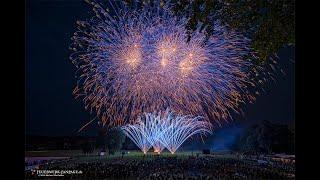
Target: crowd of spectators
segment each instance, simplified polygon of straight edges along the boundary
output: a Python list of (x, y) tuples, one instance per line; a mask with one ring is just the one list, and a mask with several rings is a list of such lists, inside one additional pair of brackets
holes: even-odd
[[(152, 158), (116, 158), (103, 161), (83, 162), (68, 162), (56, 164), (53, 163), (40, 166), (39, 169), (52, 170), (81, 170), (83, 174), (77, 175), (68, 175), (64, 177), (67, 179), (135, 179), (151, 180), (198, 179), (210, 180), (221, 179), (294, 179), (295, 169), (294, 164), (283, 164), (279, 163), (269, 164), (261, 164), (255, 161), (251, 161), (243, 159), (231, 158), (218, 158), (210, 156), (202, 156), (196, 157), (190, 156), (185, 158), (157, 156)], [(33, 173), (27, 171), (26, 175), (26, 179), (34, 177)]]

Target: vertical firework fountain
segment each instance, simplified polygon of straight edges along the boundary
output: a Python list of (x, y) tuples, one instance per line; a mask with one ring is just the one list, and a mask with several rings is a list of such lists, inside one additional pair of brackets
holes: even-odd
[(151, 144), (149, 142), (147, 138), (147, 135), (145, 131), (146, 129), (143, 127), (141, 127), (141, 124), (137, 124), (133, 125), (127, 125), (122, 127), (123, 132), (127, 135), (126, 136), (130, 138), (140, 149), (145, 155), (150, 148), (151, 148)]
[[(174, 116), (172, 112), (166, 111), (163, 116), (158, 113), (146, 113), (143, 117), (139, 117), (139, 119), (133, 124), (129, 124), (122, 127), (123, 131), (129, 138), (133, 139), (133, 142), (145, 153), (147, 148), (141, 148), (141, 142), (148, 141), (149, 146), (153, 146), (155, 152), (160, 154), (165, 147), (166, 147), (173, 155), (176, 151), (187, 139), (196, 134), (200, 134), (203, 135), (211, 132), (211, 125), (208, 121), (201, 120), (201, 117), (197, 117), (193, 118), (189, 116)], [(144, 132), (142, 133), (135, 133), (137, 132)]]

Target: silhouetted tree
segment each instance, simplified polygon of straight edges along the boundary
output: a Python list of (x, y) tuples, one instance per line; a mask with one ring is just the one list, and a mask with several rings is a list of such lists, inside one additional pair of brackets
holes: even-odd
[(96, 147), (100, 149), (106, 149), (106, 135), (107, 129), (102, 127), (102, 128), (99, 129), (98, 134), (96, 140)]
[(105, 138), (106, 146), (109, 151), (109, 154), (114, 154), (115, 151), (119, 151), (122, 147), (123, 144), (125, 140), (125, 135), (121, 130), (120, 128), (112, 128), (107, 131)]
[(212, 22), (215, 20), (219, 20), (231, 28), (242, 32), (253, 39), (252, 46), (258, 52), (259, 58), (263, 63), (269, 56), (278, 52), (281, 47), (288, 44), (295, 44), (295, 22), (294, 18), (295, 14), (294, 0), (225, 0), (221, 1), (217, 0), (194, 0), (191, 4), (189, 0), (174, 0), (175, 4), (174, 12), (179, 15), (180, 14), (187, 15), (190, 19), (187, 28), (191, 31), (195, 29), (198, 22), (203, 23), (202, 27), (207, 27), (206, 32), (210, 36), (214, 30)]
[(84, 142), (81, 146), (82, 152), (85, 154), (89, 154), (93, 152), (94, 148), (94, 144), (87, 140), (87, 141)]
[(274, 124), (268, 121), (263, 121), (262, 123), (249, 127), (242, 135), (237, 144), (238, 144), (237, 149), (246, 152), (260, 152), (269, 153), (273, 152), (278, 153), (282, 153), (284, 152), (289, 154), (294, 153), (294, 137), (293, 133), (289, 130), (288, 126), (282, 125)]

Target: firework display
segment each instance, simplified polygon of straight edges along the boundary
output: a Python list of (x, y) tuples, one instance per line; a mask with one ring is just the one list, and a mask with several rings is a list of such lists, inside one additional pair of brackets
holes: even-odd
[[(202, 179), (209, 180), (271, 179), (294, 180), (296, 176), (296, 130), (295, 81), (296, 77), (295, 38), (295, 0), (290, 0), (30, 0), (26, 2), (25, 17), (25, 94), (24, 171), (24, 179), (53, 179), (60, 177), (64, 179), (155, 180)], [(1, 154), (9, 158), (3, 164), (16, 172), (12, 173), (3, 171), (3, 176), (18, 175), (16, 166), (6, 164), (14, 162), (17, 154), (11, 152)], [(2, 66), (12, 73), (2, 77), (15, 84), (17, 79), (10, 77), (20, 71), (14, 66)], [(17, 141), (6, 132), (4, 149), (18, 149), (6, 144)], [(3, 23), (3, 29), (15, 30), (16, 18)], [(13, 44), (3, 44), (16, 52), (16, 36), (3, 35), (11, 38)], [(17, 93), (3, 94), (9, 96), (11, 104), (16, 106)], [(11, 91), (17, 89), (3, 82), (5, 88)], [(312, 120), (305, 118), (298, 121), (308, 124)], [(2, 58), (4, 62), (18, 60)], [(8, 120), (14, 122), (21, 120), (12, 118)], [(2, 19), (10, 19), (12, 13)], [(13, 134), (18, 132), (10, 129)], [(16, 126), (2, 126), (8, 128)]]
[(165, 127), (165, 121), (161, 121), (160, 113), (159, 115), (149, 113), (145, 113), (145, 115), (140, 117), (136, 120), (134, 124), (129, 124), (125, 126), (122, 127), (123, 132), (131, 139), (132, 139), (135, 144), (145, 153), (153, 146), (154, 152), (159, 153), (164, 149), (164, 145), (158, 140), (160, 135), (164, 131)]
[[(255, 100), (248, 89), (254, 85), (247, 72), (254, 65), (245, 57), (252, 52), (249, 45), (250, 40), (239, 33), (226, 28), (218, 22), (214, 22), (214, 32), (208, 39), (200, 26), (190, 34), (185, 28), (188, 21), (185, 17), (178, 17), (172, 14), (170, 3), (156, 3), (143, 5), (141, 9), (128, 5), (123, 2), (108, 2), (108, 9), (95, 2), (89, 2), (93, 7), (96, 16), (87, 21), (78, 21), (78, 30), (72, 38), (72, 48), (74, 52), (70, 57), (77, 69), (77, 85), (74, 91), (75, 96), (82, 98), (86, 108), (97, 115), (104, 124), (114, 126), (132, 123), (141, 115), (146, 112), (164, 111), (168, 108), (176, 113), (202, 117), (213, 124), (220, 124), (231, 117), (231, 111), (239, 112), (241, 103)], [(185, 126), (177, 121), (172, 130), (168, 129), (172, 136), (179, 135), (172, 131), (180, 126)], [(139, 142), (139, 147), (146, 150), (149, 146), (143, 142)], [(135, 134), (144, 135), (141, 131), (129, 126)], [(174, 152), (176, 148), (169, 148)], [(158, 149), (164, 148), (159, 145)]]
[(129, 124), (122, 127), (123, 132), (139, 147), (144, 154), (149, 150), (152, 145), (154, 152), (160, 154), (166, 147), (173, 155), (176, 151), (187, 139), (196, 134), (202, 135), (207, 133), (211, 133), (211, 126), (209, 122), (201, 119), (201, 117), (181, 116), (176, 116), (171, 112), (167, 110), (163, 113), (145, 113), (144, 116), (138, 118), (134, 124)]
[(128, 137), (137, 145), (144, 154), (151, 148), (151, 144), (149, 142), (146, 137), (145, 128), (142, 127), (137, 125), (125, 125), (127, 126), (123, 126), (122, 129), (123, 131), (126, 135)]
[(159, 140), (173, 155), (179, 147), (189, 138), (194, 135), (199, 134), (211, 133), (210, 127), (211, 127), (209, 123), (207, 121), (201, 120), (202, 118), (201, 117), (197, 117), (193, 118), (189, 116), (178, 116), (174, 118), (170, 118), (166, 119), (168, 125), (164, 132), (163, 132), (159, 138)]

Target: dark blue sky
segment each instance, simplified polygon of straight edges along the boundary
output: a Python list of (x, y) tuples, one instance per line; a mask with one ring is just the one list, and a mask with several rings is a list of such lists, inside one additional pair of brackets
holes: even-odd
[[(51, 135), (55, 136), (62, 135), (77, 135), (77, 130), (84, 124), (93, 118), (84, 108), (83, 104), (79, 100), (75, 100), (72, 94), (72, 91), (76, 83), (74, 76), (75, 69), (69, 60), (70, 52), (68, 48), (71, 41), (70, 39), (76, 27), (75, 20), (85, 20), (93, 15), (89, 6), (84, 1), (78, 0), (58, 1), (60, 0), (28, 0), (27, 5), (26, 38), (27, 48), (26, 77), (27, 114), (26, 121), (26, 134)], [(268, 120), (281, 123), (292, 123), (294, 119), (294, 62), (294, 48), (285, 48), (279, 51), (280, 62), (286, 74), (285, 76), (277, 76), (277, 82), (269, 85), (267, 92), (259, 97), (256, 102), (245, 107), (245, 116), (237, 118), (235, 124), (245, 124), (263, 120)], [(86, 134), (93, 135), (95, 134), (96, 123), (94, 123)], [(226, 128), (234, 125), (230, 124)]]

